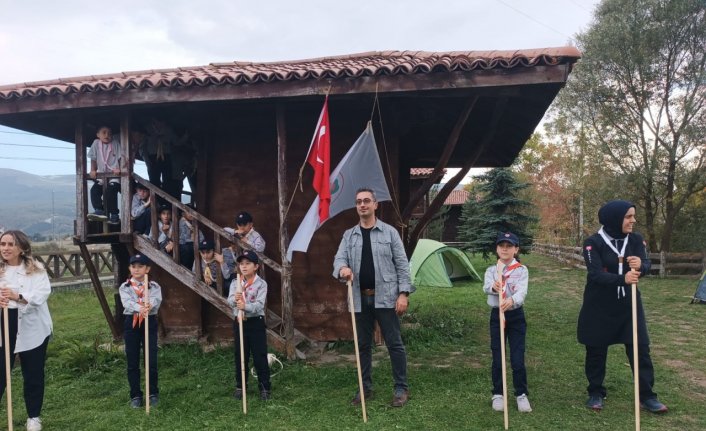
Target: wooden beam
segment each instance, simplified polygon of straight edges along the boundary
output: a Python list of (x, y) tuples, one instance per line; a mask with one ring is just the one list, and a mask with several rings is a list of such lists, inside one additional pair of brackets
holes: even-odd
[(279, 242), (282, 259), (281, 284), (282, 316), (282, 321), (285, 343), (285, 351), (288, 359), (292, 360), (296, 359), (296, 348), (294, 342), (294, 326), (292, 309), (293, 303), (293, 295), (291, 283), (291, 264), (287, 259), (287, 249), (289, 245), (289, 239), (286, 221), (287, 201), (286, 197), (288, 197), (286, 152), (287, 148), (285, 108), (281, 102), (276, 105), (276, 122), (278, 153), (277, 175), (278, 185), (278, 204), (280, 229)]
[(268, 98), (282, 98), (324, 95), (329, 88), (332, 95), (348, 95), (384, 93), (423, 93), (428, 91), (445, 90), (456, 92), (460, 89), (492, 87), (502, 87), (535, 84), (564, 84), (572, 64), (560, 64), (553, 66), (518, 67), (511, 69), (496, 69), (407, 75), (359, 77), (355, 78), (285, 81), (238, 85), (220, 85), (180, 87), (163, 87), (144, 89), (129, 89), (118, 91), (101, 91), (54, 96), (53, 95), (0, 101), (0, 115), (26, 112), (128, 105), (143, 105), (163, 103), (243, 100), (250, 100)]
[(121, 335), (120, 331), (109, 306), (99, 278), (97, 270), (91, 258), (91, 254), (88, 250), (85, 242), (79, 242), (78, 245), (88, 273), (90, 277), (100, 305), (110, 329), (114, 339), (119, 339)]
[[(131, 220), (131, 204), (132, 200), (131, 187), (131, 174), (132, 170), (131, 157), (132, 151), (131, 151), (129, 115), (129, 111), (123, 111), (120, 115), (120, 142), (121, 146), (120, 155), (120, 188), (121, 186), (119, 207), (122, 215), (121, 220), (121, 233), (129, 233), (132, 231)], [(106, 180), (104, 184), (108, 183)]]
[(227, 303), (226, 299), (222, 297), (214, 290), (194, 275), (191, 271), (172, 260), (169, 255), (154, 247), (149, 240), (140, 235), (135, 234), (133, 237), (135, 248), (147, 256), (157, 265), (167, 271), (183, 284), (199, 295), (225, 314), (231, 319), (235, 319), (233, 310)]
[(410, 234), (406, 245), (408, 253), (413, 250), (421, 233), (441, 207), (446, 199), (474, 165), (487, 146), (493, 139), (497, 129), (497, 126), (504, 112), (507, 102), (507, 98), (502, 98), (497, 101), (493, 110), (493, 115), (484, 135), (479, 144), (458, 173), (441, 189), (432, 202), (429, 207)]
[(87, 230), (87, 200), (86, 157), (86, 150), (84, 142), (83, 127), (83, 116), (78, 115), (75, 122), (75, 137), (76, 169), (76, 230), (75, 234), (83, 244), (86, 240)]
[(426, 195), (440, 174), (447, 165), (450, 158), (459, 140), (462, 131), (473, 108), (478, 100), (478, 96), (473, 96), (466, 104), (459, 115), (455, 124), (448, 138), (445, 146), (432, 173), (414, 193), (411, 197), (407, 205), (402, 214), (402, 222), (406, 224), (409, 220), (414, 209), (422, 198)]

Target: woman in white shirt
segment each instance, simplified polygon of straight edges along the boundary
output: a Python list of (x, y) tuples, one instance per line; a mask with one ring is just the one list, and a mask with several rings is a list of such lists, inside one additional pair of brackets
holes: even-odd
[[(16, 353), (20, 355), (24, 387), (24, 398), (28, 417), (26, 427), (27, 431), (37, 431), (42, 429), (40, 415), (43, 402), (45, 381), (44, 372), (47, 347), (52, 331), (52, 322), (47, 303), (51, 290), (47, 273), (42, 264), (33, 258), (29, 239), (22, 231), (7, 231), (0, 236), (0, 306), (3, 312), (8, 312), (10, 345), (11, 350), (10, 361), (13, 366)], [(4, 372), (0, 372), (1, 395), (4, 393), (6, 382)], [(0, 371), (5, 368), (4, 344), (0, 356)]]

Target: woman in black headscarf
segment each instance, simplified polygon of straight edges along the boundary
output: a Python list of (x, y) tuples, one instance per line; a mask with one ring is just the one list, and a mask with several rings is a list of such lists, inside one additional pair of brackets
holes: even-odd
[[(650, 266), (643, 237), (632, 231), (635, 223), (635, 205), (627, 201), (615, 200), (605, 204), (598, 212), (601, 229), (584, 242), (583, 252), (588, 274), (578, 324), (578, 341), (586, 347), (585, 370), (589, 385), (587, 389), (589, 397), (585, 406), (595, 411), (602, 411), (606, 390), (604, 383), (608, 345), (624, 344), (631, 368), (633, 364), (631, 296), (630, 291), (632, 284), (637, 284), (641, 276), (648, 273)], [(638, 355), (640, 398), (642, 407), (654, 413), (667, 412), (667, 407), (659, 401), (652, 389), (654, 384), (654, 373), (649, 351), (649, 339), (639, 290), (637, 296)]]

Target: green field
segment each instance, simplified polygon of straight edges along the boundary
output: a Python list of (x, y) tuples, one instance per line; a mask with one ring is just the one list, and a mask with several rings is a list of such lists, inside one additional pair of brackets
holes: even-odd
[[(264, 404), (250, 391), (248, 416), (243, 416), (240, 403), (232, 398), (234, 373), (232, 349), (218, 349), (205, 354), (198, 345), (164, 345), (159, 352), (161, 401), (148, 418), (143, 410), (130, 409), (124, 357), (118, 350), (108, 351), (97, 347), (111, 339), (94, 294), (89, 290), (55, 293), (49, 301), (55, 324), (55, 335), (49, 349), (46, 396), (42, 417), (46, 430), (214, 430), (237, 429), (280, 430), (473, 430), (502, 429), (502, 414), (491, 410), (487, 310), (479, 282), (446, 289), (421, 287), (411, 298), (411, 312), (405, 317), (403, 334), (408, 350), (411, 402), (401, 410), (387, 407), (392, 395), (390, 369), (384, 348), (378, 350), (374, 374), (377, 394), (368, 403), (369, 423), (363, 424), (359, 410), (347, 404), (357, 385), (355, 366), (349, 359), (353, 344), (340, 342), (325, 356), (338, 359), (333, 362), (286, 362), (284, 371), (273, 378), (273, 400)], [(520, 415), (511, 399), (510, 430), (633, 430), (632, 376), (621, 345), (610, 348), (607, 381), (609, 394), (604, 411), (596, 414), (584, 408), (586, 382), (583, 375), (583, 349), (574, 338), (585, 274), (580, 270), (563, 267), (546, 258), (532, 255), (524, 260), (530, 269), (530, 289), (525, 307), (528, 321), (527, 362), (532, 413)], [(642, 430), (706, 430), (706, 336), (703, 329), (706, 307), (688, 304), (688, 296), (694, 292), (696, 283), (693, 279), (665, 280), (650, 278), (642, 286), (656, 372), (656, 390), (671, 411), (663, 416), (642, 413)], [(13, 385), (15, 428), (24, 429), (25, 415), (19, 367), (13, 373)], [(486, 264), (479, 259), (474, 262), (481, 273)]]

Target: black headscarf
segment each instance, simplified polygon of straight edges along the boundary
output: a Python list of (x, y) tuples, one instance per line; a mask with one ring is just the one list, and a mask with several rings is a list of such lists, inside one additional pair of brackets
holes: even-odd
[(622, 227), (625, 215), (629, 209), (635, 207), (634, 203), (622, 200), (614, 200), (608, 202), (601, 207), (598, 213), (599, 221), (603, 226), (606, 233), (614, 239), (624, 239), (627, 235), (622, 231)]

